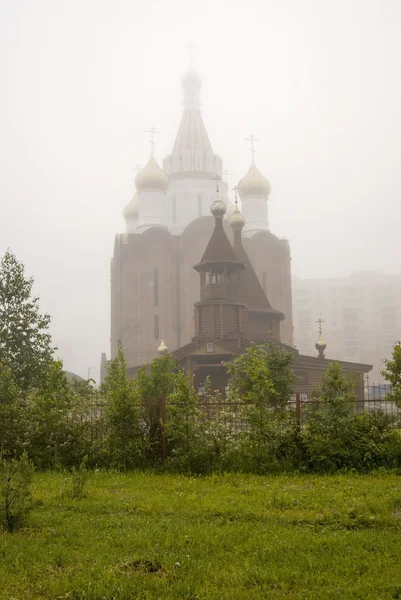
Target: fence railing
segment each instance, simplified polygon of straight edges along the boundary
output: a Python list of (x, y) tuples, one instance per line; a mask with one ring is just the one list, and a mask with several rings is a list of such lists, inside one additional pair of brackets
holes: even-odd
[[(200, 397), (197, 405), (199, 421), (204, 425), (218, 421), (221, 426), (237, 431), (245, 430), (248, 423), (249, 411), (256, 405), (243, 402), (233, 402), (222, 397), (218, 398), (204, 398)], [(166, 427), (169, 422), (171, 406), (165, 396), (158, 401), (143, 402), (140, 407), (141, 418), (144, 428), (149, 427), (152, 422), (159, 434), (160, 454), (161, 460), (166, 461), (168, 451), (167, 444)], [(386, 395), (372, 388), (369, 393), (365, 393), (365, 400), (351, 401), (351, 409), (355, 414), (368, 413), (379, 411), (388, 415), (391, 427), (401, 429), (401, 409), (392, 400), (387, 388)], [(307, 422), (319, 408), (321, 401), (309, 398), (304, 394), (297, 393), (292, 396), (291, 401), (279, 407), (271, 407), (272, 414), (278, 408), (284, 412), (292, 411), (301, 428), (305, 427)], [(104, 419), (104, 405), (98, 405), (93, 407), (83, 415), (80, 416), (82, 423), (87, 426), (86, 434), (90, 443), (102, 446), (108, 433), (106, 423)], [(175, 411), (178, 404), (174, 404)]]

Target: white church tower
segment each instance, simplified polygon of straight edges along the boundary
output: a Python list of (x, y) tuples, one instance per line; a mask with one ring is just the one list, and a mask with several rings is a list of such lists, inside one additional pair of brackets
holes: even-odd
[(255, 152), (254, 147), (254, 141), (257, 141), (253, 135), (248, 139), (251, 143), (252, 161), (251, 165), (246, 175), (242, 178), (238, 184), (238, 190), (242, 204), (242, 212), (246, 223), (243, 232), (243, 238), (251, 237), (258, 232), (269, 230), (268, 217), (268, 207), (267, 202), (271, 191), (271, 187), (268, 179), (261, 174), (257, 168), (255, 163), (254, 156)]
[[(222, 159), (214, 153), (203, 121), (200, 109), (200, 102), (201, 80), (195, 71), (191, 68), (182, 79), (182, 87), (184, 98), (184, 110), (172, 153), (165, 158), (163, 167), (169, 178), (168, 200), (169, 214), (169, 228), (172, 233), (177, 234), (181, 233), (187, 225), (199, 217), (209, 215), (209, 207), (214, 198), (214, 194), (216, 186), (216, 178), (222, 178)], [(223, 196), (227, 191), (227, 187), (222, 181), (221, 188)]]

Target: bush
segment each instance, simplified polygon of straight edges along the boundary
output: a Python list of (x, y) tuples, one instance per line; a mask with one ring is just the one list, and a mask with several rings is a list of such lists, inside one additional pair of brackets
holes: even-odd
[(85, 485), (89, 477), (89, 473), (87, 468), (88, 458), (86, 455), (83, 460), (77, 469), (73, 468), (72, 475), (72, 484), (71, 497), (74, 499), (82, 499), (84, 496), (84, 491)]
[(0, 519), (2, 527), (8, 532), (12, 532), (24, 525), (27, 516), (32, 507), (32, 499), (30, 490), (30, 486), (34, 469), (25, 452), (20, 459), (1, 460), (0, 465), (0, 496), (1, 500), (0, 513)]

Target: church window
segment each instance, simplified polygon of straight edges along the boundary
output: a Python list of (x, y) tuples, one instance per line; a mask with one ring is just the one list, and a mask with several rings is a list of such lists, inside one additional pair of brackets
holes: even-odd
[(202, 199), (201, 195), (198, 195), (197, 199), (198, 205), (198, 217), (201, 217), (202, 215)]
[(173, 196), (172, 201), (172, 217), (173, 223), (176, 223), (177, 221), (177, 207), (176, 198), (177, 197)]
[(154, 315), (154, 338), (155, 340), (159, 340), (160, 335), (159, 334), (159, 317), (158, 315)]
[(155, 268), (154, 271), (154, 284), (153, 288), (154, 294), (154, 306), (158, 306), (159, 302), (159, 272), (157, 268)]

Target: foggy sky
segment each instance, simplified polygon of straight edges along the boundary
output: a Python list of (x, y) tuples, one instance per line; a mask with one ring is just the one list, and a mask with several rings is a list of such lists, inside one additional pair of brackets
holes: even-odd
[(66, 368), (86, 377), (89, 366), (97, 377), (101, 350), (109, 352), (110, 263), (115, 233), (125, 230), (121, 211), (133, 192), (133, 165), (146, 163), (150, 147), (144, 130), (153, 124), (159, 131), (155, 152), (159, 165), (172, 148), (182, 110), (180, 78), (188, 67), (187, 42), (196, 44), (194, 65), (202, 79), (202, 112), (214, 151), (222, 156), (231, 187), (245, 174), (251, 161), (246, 138), (251, 132), (261, 140), (257, 145), (256, 162), (260, 171), (270, 179), (272, 190), (268, 205), (272, 232), (291, 240), (293, 274), (304, 277), (341, 276), (360, 269), (399, 273), (401, 206), (401, 2), (394, 0), (249, 0), (240, 2), (217, 0), (171, 0), (167, 2), (125, 0), (0, 0), (0, 255), (10, 246), (35, 280), (35, 290), (41, 297), (41, 308), (52, 315), (52, 334)]

